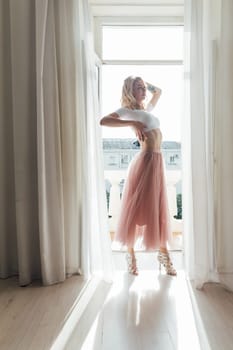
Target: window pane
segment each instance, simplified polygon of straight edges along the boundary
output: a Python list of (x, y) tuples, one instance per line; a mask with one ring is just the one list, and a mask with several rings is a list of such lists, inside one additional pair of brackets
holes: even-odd
[[(121, 92), (124, 79), (130, 75), (134, 75), (141, 76), (144, 80), (156, 85), (162, 89), (162, 94), (153, 112), (158, 117), (160, 121), (164, 141), (176, 141), (180, 142), (181, 138), (181, 119), (183, 99), (183, 66), (175, 65), (144, 66), (128, 65), (103, 65), (102, 70), (102, 103), (103, 115), (106, 115), (116, 110), (120, 105)], [(102, 127), (103, 138), (127, 138), (136, 137), (130, 128), (120, 128)]]
[(103, 59), (143, 60), (158, 60), (167, 59), (165, 60), (173, 59), (178, 60), (183, 59), (183, 26), (142, 26), (138, 27), (130, 26), (103, 26)]

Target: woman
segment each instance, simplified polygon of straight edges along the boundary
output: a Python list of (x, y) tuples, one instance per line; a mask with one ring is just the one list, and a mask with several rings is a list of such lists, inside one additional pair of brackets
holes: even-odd
[[(121, 101), (122, 107), (101, 119), (100, 124), (105, 126), (116, 127), (122, 127), (129, 126), (133, 128), (140, 143), (141, 149), (131, 163), (123, 192), (120, 217), (116, 232), (115, 239), (128, 247), (127, 259), (128, 265), (128, 271), (132, 274), (137, 275), (138, 271), (134, 249), (134, 244), (138, 238), (142, 238), (142, 243), (146, 250), (153, 250), (159, 248), (158, 259), (161, 268), (162, 263), (168, 275), (176, 275), (176, 271), (173, 266), (169, 256), (167, 245), (171, 238), (171, 232), (169, 222), (169, 213), (167, 200), (166, 187), (161, 149), (162, 136), (159, 126), (159, 121), (150, 111), (156, 106), (161, 94), (161, 89), (143, 81), (140, 77), (129, 76), (124, 82)], [(144, 102), (146, 95), (146, 90), (150, 91), (152, 97), (147, 105)]]

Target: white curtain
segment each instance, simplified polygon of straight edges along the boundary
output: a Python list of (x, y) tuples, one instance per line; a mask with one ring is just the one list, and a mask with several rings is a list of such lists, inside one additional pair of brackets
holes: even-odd
[(186, 270), (189, 277), (194, 280), (197, 287), (201, 288), (205, 282), (212, 281), (221, 282), (229, 289), (233, 290), (233, 257), (232, 253), (233, 241), (232, 228), (233, 196), (233, 160), (232, 156), (233, 140), (232, 136), (233, 128), (233, 70), (232, 66), (233, 52), (233, 25), (232, 21), (233, 3), (229, 0), (185, 0), (185, 106), (183, 136), (184, 183), (183, 192), (185, 255)]
[(98, 106), (96, 98), (96, 83), (94, 79), (94, 71), (93, 48), (90, 44), (90, 35), (89, 12), (86, 1), (64, 0), (12, 0), (0, 3), (1, 26), (0, 43), (4, 49), (0, 54), (0, 122), (1, 144), (0, 155), (1, 159), (0, 190), (0, 277), (4, 278), (18, 273), (21, 285), (26, 285), (36, 278), (42, 278), (45, 285), (63, 281), (67, 275), (81, 273), (88, 277), (97, 271), (109, 279), (111, 275), (111, 257), (110, 240), (107, 230), (107, 215), (103, 177), (100, 139), (98, 135), (99, 127), (97, 121)]
[[(83, 264), (85, 268), (84, 273), (88, 275), (88, 270), (103, 277), (107, 281), (112, 281), (113, 264), (111, 246), (108, 223), (108, 219), (103, 166), (104, 162), (103, 157), (101, 128), (99, 124), (99, 106), (98, 102), (99, 86), (99, 68), (95, 60), (94, 49), (94, 45), (92, 31), (91, 17), (86, 15), (90, 13), (88, 1), (84, 0), (79, 2), (79, 7), (85, 15), (83, 18), (83, 33), (81, 43), (82, 43), (83, 73), (84, 78), (83, 81), (84, 105), (85, 109), (84, 112), (87, 117), (83, 119), (83, 124), (81, 130), (86, 131), (83, 135), (83, 144), (82, 149), (86, 149), (85, 157), (83, 161), (83, 167), (85, 179), (85, 183), (83, 195), (83, 205), (82, 218), (83, 232), (87, 235), (83, 241)], [(85, 253), (88, 248), (88, 254)]]

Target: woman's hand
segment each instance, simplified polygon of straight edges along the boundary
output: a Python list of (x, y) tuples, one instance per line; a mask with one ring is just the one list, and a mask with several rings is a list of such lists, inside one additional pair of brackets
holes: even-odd
[(139, 140), (140, 141), (144, 141), (146, 139), (146, 135), (144, 131), (145, 125), (142, 123), (138, 121), (133, 121), (132, 124), (132, 126), (136, 134), (136, 135)]
[(145, 82), (146, 84), (147, 90), (151, 92), (152, 94), (156, 92), (156, 87), (153, 85), (147, 82)]
[(145, 82), (148, 90), (152, 95), (152, 97), (148, 104), (148, 107), (150, 104), (152, 108), (149, 109), (153, 109), (157, 103), (161, 95), (162, 91), (161, 89), (147, 82)]

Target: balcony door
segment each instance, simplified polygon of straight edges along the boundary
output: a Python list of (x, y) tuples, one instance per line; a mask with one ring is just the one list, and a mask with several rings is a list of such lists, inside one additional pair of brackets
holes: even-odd
[[(145, 80), (160, 87), (163, 93), (154, 111), (155, 115), (159, 118), (163, 135), (163, 142), (162, 149), (166, 165), (166, 173), (173, 234), (175, 239), (174, 249), (182, 249), (182, 212), (181, 173), (181, 123), (183, 100), (183, 27), (179, 25), (175, 26), (166, 25), (160, 26), (156, 25), (144, 26), (130, 25), (126, 26), (114, 25), (106, 25), (101, 27), (101, 60), (102, 64), (100, 76), (101, 86), (101, 103), (102, 115), (107, 115), (120, 107), (121, 90), (124, 79), (130, 75), (140, 76)], [(128, 165), (138, 150), (135, 145), (136, 139), (133, 131), (129, 128), (115, 128), (103, 127), (102, 131), (105, 168), (106, 195), (109, 211), (109, 221), (110, 235), (114, 236), (120, 205), (120, 200)], [(113, 249), (119, 249), (114, 242)]]

